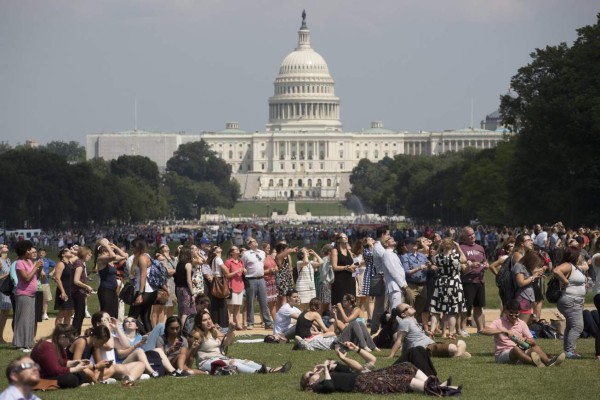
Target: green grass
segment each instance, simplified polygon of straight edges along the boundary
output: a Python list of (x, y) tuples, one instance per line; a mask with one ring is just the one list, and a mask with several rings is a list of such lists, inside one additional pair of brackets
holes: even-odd
[[(302, 373), (326, 359), (335, 357), (334, 352), (291, 351), (292, 344), (254, 344), (235, 344), (229, 348), (229, 355), (253, 360), (274, 366), (291, 359), (293, 367), (290, 373), (266, 375), (239, 375), (228, 377), (218, 377), (200, 376), (192, 378), (178, 379), (168, 377), (139, 383), (134, 388), (122, 388), (116, 385), (97, 385), (92, 387), (41, 393), (43, 399), (71, 399), (90, 398), (133, 399), (165, 397), (174, 399), (200, 395), (204, 399), (305, 399), (314, 398), (315, 394), (300, 392), (299, 380)], [(495, 365), (493, 355), (493, 337), (475, 336), (467, 339), (468, 346), (473, 355), (471, 360), (445, 359), (434, 359), (434, 364), (442, 380), (451, 374), (455, 383), (464, 385), (462, 399), (496, 398), (507, 399), (527, 398), (538, 399), (595, 398), (598, 363), (593, 357), (593, 339), (579, 339), (578, 349), (586, 358), (582, 360), (566, 361), (561, 367), (538, 369), (527, 366)], [(4, 369), (8, 361), (21, 354), (5, 346), (0, 346), (0, 368)], [(562, 343), (557, 340), (539, 340), (542, 346), (550, 354), (561, 351)], [(335, 394), (328, 397), (334, 399), (350, 398), (362, 399), (383, 397), (354, 394)], [(386, 358), (387, 349), (378, 358), (377, 367), (388, 366), (392, 361)], [(402, 398), (423, 398), (419, 394), (409, 394)], [(0, 388), (7, 384), (3, 375)]]
[[(233, 209), (229, 209), (219, 208), (217, 212), (226, 216), (239, 217), (265, 217), (270, 216), (272, 212), (277, 211), (280, 215), (286, 213), (288, 209), (288, 201), (275, 201), (271, 202), (259, 201), (251, 201), (249, 202), (237, 202)], [(340, 216), (349, 216), (352, 212), (339, 202), (312, 202), (296, 201), (296, 212), (301, 215), (305, 214), (309, 210), (313, 216), (328, 216), (333, 217)]]
[[(335, 358), (334, 352), (291, 351), (292, 344), (235, 344), (229, 348), (229, 356), (250, 359), (273, 367), (289, 360), (294, 364), (289, 374), (255, 375), (239, 375), (228, 377), (212, 377), (202, 376), (184, 379), (166, 378), (142, 382), (131, 388), (122, 388), (117, 385), (97, 385), (86, 388), (38, 393), (43, 399), (75, 399), (88, 398), (135, 399), (164, 397), (173, 398), (200, 397), (204, 399), (310, 399), (317, 395), (299, 391), (299, 381), (301, 374), (327, 358)], [(586, 358), (582, 360), (567, 360), (561, 367), (538, 369), (526, 366), (495, 365), (493, 354), (493, 337), (473, 336), (466, 339), (468, 347), (473, 356), (471, 360), (433, 359), (441, 380), (452, 374), (454, 383), (464, 385), (462, 399), (500, 398), (505, 399), (538, 399), (595, 398), (597, 391), (596, 381), (599, 361), (595, 360), (594, 339), (579, 339), (577, 350)], [(499, 303), (493, 278), (490, 273), (487, 278), (486, 291), (487, 308), (497, 308)], [(0, 368), (3, 372), (8, 362), (23, 354), (4, 344), (0, 349)], [(548, 354), (556, 354), (562, 350), (562, 340), (539, 340), (538, 342)], [(366, 396), (358, 394), (334, 394), (327, 397), (334, 399), (381, 399), (381, 396)], [(385, 350), (378, 355), (377, 367), (385, 367), (393, 361), (385, 357), (389, 351)], [(93, 295), (88, 299), (91, 313), (98, 309), (97, 296)], [(401, 398), (424, 398), (418, 394), (407, 394)], [(0, 388), (6, 388), (6, 379), (2, 373)]]

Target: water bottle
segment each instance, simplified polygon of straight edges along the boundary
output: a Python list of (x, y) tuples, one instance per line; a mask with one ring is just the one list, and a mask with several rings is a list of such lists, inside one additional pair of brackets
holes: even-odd
[(523, 350), (528, 350), (530, 347), (529, 343), (528, 343), (525, 341), (519, 340), (515, 335), (511, 335), (510, 338), (511, 340), (517, 344), (517, 346)]

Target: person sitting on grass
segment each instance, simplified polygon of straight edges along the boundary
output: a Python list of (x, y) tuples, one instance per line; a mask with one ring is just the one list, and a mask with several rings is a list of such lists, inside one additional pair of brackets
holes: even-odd
[(540, 346), (536, 344), (526, 323), (519, 318), (520, 306), (519, 301), (515, 300), (511, 300), (506, 303), (504, 316), (494, 321), (480, 332), (485, 335), (495, 335), (495, 355), (496, 363), (501, 364), (525, 364), (534, 365), (538, 367), (553, 366), (558, 366), (563, 362), (566, 356), (564, 352), (551, 358), (547, 356)]
[(303, 312), (298, 316), (296, 326), (296, 334), (295, 338), (296, 342), (294, 349), (301, 350), (330, 350), (337, 340), (333, 324), (328, 329), (326, 326), (319, 311), (321, 307), (321, 301), (317, 298), (312, 298), (309, 303), (309, 309)]
[(170, 375), (178, 377), (182, 377), (196, 374), (193, 370), (187, 367), (186, 363), (189, 345), (187, 338), (182, 336), (181, 331), (181, 320), (176, 316), (169, 316), (164, 325), (164, 334), (158, 337), (155, 350), (163, 351), (169, 360), (172, 366), (176, 368), (176, 371)]
[(235, 324), (230, 324), (227, 336), (217, 329), (211, 318), (209, 311), (205, 310), (201, 315), (200, 325), (195, 328), (191, 333), (199, 338), (193, 341), (193, 350), (189, 350), (195, 353), (187, 360), (188, 364), (195, 359), (198, 367), (200, 370), (214, 373), (213, 362), (216, 365), (224, 365), (234, 366), (239, 373), (275, 373), (279, 372), (284, 373), (288, 372), (291, 368), (290, 362), (275, 368), (269, 368), (263, 364), (262, 365), (250, 360), (233, 358), (228, 357), (222, 353), (222, 347), (230, 346), (233, 342), (235, 335)]
[(86, 330), (85, 335), (78, 338), (70, 345), (69, 352), (72, 354), (71, 359), (78, 360), (89, 360), (93, 363), (84, 372), (91, 378), (94, 383), (113, 383), (116, 381), (108, 379), (116, 376), (123, 380), (125, 384), (130, 385), (135, 380), (139, 379), (144, 371), (144, 365), (140, 362), (135, 362), (128, 364), (114, 364), (114, 359), (109, 360), (102, 357), (103, 348), (112, 337), (110, 330), (105, 325), (100, 325)]
[[(379, 370), (372, 370), (376, 360), (375, 356), (350, 342), (346, 342), (341, 346), (336, 346), (337, 355), (344, 364), (331, 360), (327, 360), (322, 364), (317, 365), (311, 370), (302, 375), (300, 385), (302, 390), (317, 393), (354, 392), (369, 394), (384, 394), (413, 392), (424, 393), (440, 397), (443, 396), (460, 395), (462, 387), (451, 387), (450, 377), (446, 382), (440, 383), (435, 374), (429, 377), (410, 362), (398, 363)], [(348, 357), (345, 350), (358, 353), (365, 361), (364, 365)]]
[(75, 388), (92, 382), (92, 375), (88, 368), (91, 361), (78, 359), (72, 360), (68, 360), (66, 350), (71, 344), (77, 335), (74, 327), (66, 324), (57, 324), (50, 336), (39, 341), (34, 347), (31, 353), (32, 360), (39, 365), (40, 375), (43, 379), (57, 380), (57, 384), (59, 388)]
[(368, 351), (379, 351), (369, 333), (362, 317), (362, 310), (356, 304), (356, 298), (353, 294), (347, 293), (342, 297), (342, 302), (332, 306), (332, 323), (335, 327), (336, 332), (340, 334), (340, 342), (350, 341), (354, 343)]
[[(124, 366), (129, 369), (131, 368), (136, 369), (138, 368), (137, 364), (132, 364), (140, 362), (144, 364), (145, 372), (152, 377), (158, 377), (158, 373), (153, 369), (143, 351), (137, 352), (124, 350), (130, 348), (129, 341), (117, 319), (110, 316), (107, 312), (99, 311), (92, 315), (91, 320), (92, 328), (96, 328), (100, 326), (105, 326), (111, 333), (111, 338), (102, 346), (100, 354), (102, 360), (113, 360), (119, 367)], [(126, 317), (131, 321), (132, 317)]]
[(146, 372), (152, 377), (158, 377), (159, 373), (153, 369), (148, 358), (151, 354), (154, 360), (156, 355), (159, 358), (162, 365), (168, 375), (174, 375), (176, 368), (173, 367), (163, 350), (159, 348), (155, 348), (146, 352), (143, 347), (148, 339), (148, 335), (141, 335), (137, 330), (137, 321), (131, 317), (126, 317), (123, 321), (122, 330), (119, 326), (117, 340), (115, 340), (115, 350), (117, 357), (116, 362), (125, 364), (134, 361), (139, 361), (143, 362), (146, 368)]
[(398, 329), (396, 338), (393, 346), (390, 352), (389, 358), (393, 357), (399, 349), (406, 351), (414, 347), (420, 346), (426, 348), (432, 357), (454, 357), (471, 358), (471, 354), (466, 351), (467, 346), (464, 340), (459, 340), (455, 342), (441, 343), (437, 343), (426, 334), (423, 329), (419, 326), (415, 317), (416, 310), (411, 306), (405, 303), (402, 303), (393, 309), (391, 318), (398, 318)]
[(274, 319), (273, 336), (280, 341), (286, 342), (289, 340), (293, 339), (296, 333), (296, 328), (295, 321), (301, 313), (301, 310), (296, 307), (300, 302), (300, 296), (296, 290), (289, 290), (284, 301), (284, 302), (277, 312)]

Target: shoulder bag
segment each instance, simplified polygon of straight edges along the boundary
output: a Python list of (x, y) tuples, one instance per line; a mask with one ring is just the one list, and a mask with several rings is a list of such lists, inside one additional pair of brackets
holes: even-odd
[(374, 265), (370, 279), (369, 292), (369, 296), (383, 296), (386, 292), (384, 276), (383, 274), (377, 272), (377, 271)]
[[(230, 293), (230, 289), (224, 276), (214, 276), (212, 284), (211, 294), (215, 297), (221, 299), (225, 299), (229, 297)], [(213, 275), (215, 270), (214, 265), (214, 259), (213, 262)]]

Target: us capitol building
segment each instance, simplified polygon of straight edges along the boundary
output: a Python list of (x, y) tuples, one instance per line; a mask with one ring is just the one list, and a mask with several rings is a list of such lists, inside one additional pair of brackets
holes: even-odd
[(334, 93), (334, 82), (324, 58), (311, 47), (309, 30), (303, 13), (302, 24), (298, 32), (298, 46), (284, 58), (274, 83), (274, 95), (268, 99), (269, 122), (264, 132), (245, 132), (237, 122), (228, 122), (225, 129), (217, 132), (204, 132), (197, 134), (181, 133), (134, 131), (88, 134), (86, 146), (88, 160), (99, 156), (106, 160), (115, 159), (122, 155), (136, 155), (147, 156), (156, 163), (161, 171), (165, 170), (167, 162), (181, 144), (203, 140), (223, 159), (232, 166), (233, 177), (239, 182), (243, 199), (342, 199), (351, 188), (349, 177), (353, 168), (364, 158), (374, 162), (401, 154), (420, 155), (436, 155), (469, 147), (480, 149), (491, 148), (504, 139), (505, 130), (468, 129), (438, 132), (398, 132), (384, 128), (382, 121), (373, 122), (370, 128), (359, 132), (343, 132), (340, 116), (340, 100)]

